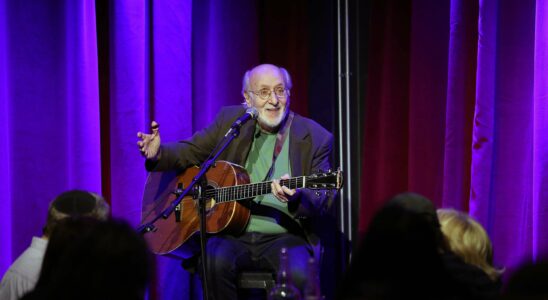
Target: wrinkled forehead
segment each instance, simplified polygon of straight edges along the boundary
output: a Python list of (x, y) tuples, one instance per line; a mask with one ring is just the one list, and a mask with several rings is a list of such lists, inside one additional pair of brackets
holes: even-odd
[(250, 85), (256, 89), (266, 87), (268, 88), (273, 87), (280, 85), (285, 85), (283, 75), (280, 69), (276, 67), (268, 66), (266, 67), (258, 68), (254, 69), (251, 73), (250, 80)]

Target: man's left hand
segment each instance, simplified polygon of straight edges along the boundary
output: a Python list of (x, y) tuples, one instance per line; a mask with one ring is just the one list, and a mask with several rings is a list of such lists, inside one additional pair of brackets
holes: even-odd
[(285, 174), (279, 179), (273, 180), (271, 186), (272, 194), (281, 202), (286, 203), (295, 199), (299, 197), (300, 191), (295, 189), (289, 189), (288, 187), (280, 185), (280, 179), (289, 179), (290, 178), (288, 174)]

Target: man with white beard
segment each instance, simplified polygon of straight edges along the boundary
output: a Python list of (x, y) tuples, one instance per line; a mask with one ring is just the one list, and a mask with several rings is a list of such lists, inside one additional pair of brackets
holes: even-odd
[(257, 121), (242, 124), (240, 134), (218, 158), (246, 167), (251, 183), (271, 181), (272, 194), (257, 196), (249, 204), (252, 215), (240, 233), (221, 233), (209, 237), (207, 242), (208, 276), (212, 299), (237, 299), (236, 281), (239, 270), (264, 269), (278, 272), (280, 248), (287, 248), (291, 264), (289, 270), (296, 286), (302, 291), (306, 280), (307, 261), (313, 254), (313, 249), (318, 240), (312, 229), (312, 222), (328, 210), (334, 194), (301, 189), (294, 189), (281, 185), (279, 179), (313, 174), (319, 170), (330, 170), (333, 135), (315, 122), (292, 112), (289, 108), (290, 103), (291, 77), (285, 69), (271, 64), (262, 64), (246, 72), (243, 79), (242, 94), (245, 100), (243, 106), (231, 106), (223, 108), (210, 126), (194, 134), (190, 139), (176, 143), (160, 143), (159, 124), (152, 122), (152, 134), (138, 133), (138, 146), (146, 161), (146, 168), (150, 171), (163, 171), (187, 168), (194, 165), (199, 165), (206, 159), (234, 122), (250, 108), (254, 108), (258, 114)]

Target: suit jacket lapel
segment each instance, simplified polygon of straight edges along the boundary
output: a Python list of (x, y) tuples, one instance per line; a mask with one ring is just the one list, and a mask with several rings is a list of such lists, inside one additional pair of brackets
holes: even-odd
[(310, 164), (309, 159), (311, 148), (311, 144), (309, 138), (309, 134), (306, 130), (302, 123), (302, 119), (299, 115), (295, 114), (290, 130), (289, 143), (289, 155), (291, 162), (291, 177), (306, 175), (310, 172)]
[(233, 141), (237, 143), (236, 147), (234, 147), (235, 151), (232, 153), (232, 157), (230, 161), (234, 162), (239, 165), (244, 166), (252, 144), (253, 142), (253, 135), (255, 131), (256, 125), (256, 121), (254, 122), (250, 122), (241, 127), (240, 131), (240, 135)]

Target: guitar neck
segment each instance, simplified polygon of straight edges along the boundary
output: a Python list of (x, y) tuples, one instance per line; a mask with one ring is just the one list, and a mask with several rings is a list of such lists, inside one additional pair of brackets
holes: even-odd
[[(206, 197), (215, 199), (216, 203), (235, 201), (252, 198), (263, 195), (272, 193), (271, 186), (272, 181), (266, 181), (264, 182), (224, 187), (206, 191)], [(301, 188), (305, 187), (305, 176), (304, 176), (280, 180), (280, 184), (291, 189)]]

